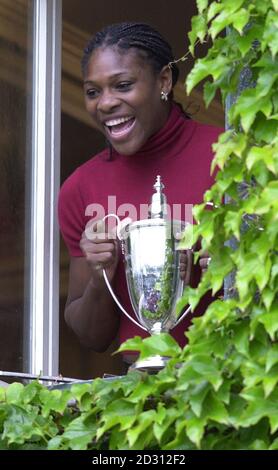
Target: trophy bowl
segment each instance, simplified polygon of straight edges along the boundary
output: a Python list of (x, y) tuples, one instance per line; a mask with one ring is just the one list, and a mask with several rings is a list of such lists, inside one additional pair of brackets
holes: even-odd
[(161, 219), (148, 219), (132, 223), (125, 229), (127, 236), (122, 243), (125, 260), (125, 267), (128, 290), (132, 306), (139, 323), (151, 334), (157, 334), (168, 331), (175, 326), (177, 319), (175, 307), (178, 298), (182, 295), (183, 287), (179, 269), (180, 261), (180, 253), (178, 249), (176, 235), (181, 229), (181, 221), (174, 222)]
[[(153, 196), (149, 219), (132, 222), (122, 227), (118, 223), (118, 236), (121, 242), (124, 257), (126, 278), (130, 300), (135, 314), (135, 318), (125, 310), (115, 295), (104, 270), (103, 275), (108, 288), (115, 301), (124, 314), (135, 324), (152, 335), (168, 332), (181, 321), (190, 310), (190, 306), (180, 317), (176, 311), (177, 300), (181, 297), (184, 285), (180, 275), (180, 250), (178, 249), (180, 234), (185, 228), (185, 222), (174, 220), (168, 220), (165, 216), (166, 197), (161, 192), (162, 185), (159, 176), (155, 186), (157, 193)], [(156, 355), (145, 360), (139, 360), (131, 368), (155, 373), (166, 365), (167, 358)]]

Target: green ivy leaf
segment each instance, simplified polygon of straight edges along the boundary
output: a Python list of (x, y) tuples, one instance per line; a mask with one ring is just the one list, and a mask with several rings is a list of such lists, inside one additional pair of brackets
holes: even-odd
[(264, 50), (267, 47), (269, 47), (273, 58), (274, 59), (278, 51), (278, 27), (277, 14), (273, 12), (275, 11), (270, 10), (268, 13), (266, 20), (265, 25), (262, 41), (262, 46)]
[[(243, 181), (244, 178), (242, 170), (236, 157), (230, 156), (229, 160), (225, 164), (225, 171), (218, 171), (216, 179), (217, 183), (215, 187), (215, 190), (217, 185), (217, 190), (219, 198), (220, 199), (214, 202), (219, 203), (217, 204), (222, 204), (221, 197), (222, 199), (226, 192), (228, 194), (231, 188), (235, 187), (235, 183), (239, 183)], [(214, 195), (210, 198), (216, 200)]]
[(238, 241), (240, 238), (240, 233), (242, 225), (242, 211), (238, 211), (238, 209), (236, 208), (231, 208), (234, 210), (227, 211), (225, 216), (224, 223), (224, 227), (227, 235), (230, 236), (234, 236)]
[(272, 5), (273, 5), (275, 11), (278, 12), (278, 0), (270, 0), (272, 1)]
[(74, 397), (77, 401), (81, 405), (82, 397), (92, 390), (92, 385), (88, 383), (74, 383), (72, 386), (71, 391)]
[(237, 394), (232, 393), (228, 407), (229, 419), (229, 423), (230, 421), (231, 425), (238, 429), (240, 425), (240, 421), (243, 413), (246, 408), (246, 402), (242, 397)]
[(217, 299), (209, 305), (206, 311), (205, 315), (197, 319), (202, 323), (203, 328), (207, 329), (207, 323), (212, 322), (218, 326), (225, 322), (227, 318), (231, 317), (231, 313), (236, 304), (234, 299), (227, 299), (223, 300)]
[(228, 422), (228, 414), (226, 409), (222, 401), (218, 398), (217, 394), (212, 391), (211, 390), (207, 396), (206, 396), (202, 412), (202, 418), (206, 417), (207, 420), (210, 419), (215, 422), (223, 424), (227, 424)]
[(192, 414), (192, 418), (187, 420), (186, 427), (186, 433), (188, 437), (197, 447), (197, 448), (201, 448), (200, 447), (201, 440), (204, 434), (205, 424), (206, 426), (206, 420), (203, 418), (199, 418), (193, 415)]
[(195, 31), (196, 31), (196, 35), (199, 39), (201, 43), (204, 41), (207, 31), (207, 24), (205, 18), (202, 16), (194, 16), (192, 19), (192, 30)]
[(24, 387), (24, 389), (21, 394), (22, 402), (27, 404), (33, 401), (39, 394), (43, 387), (42, 386), (39, 382), (35, 381), (32, 382)]
[[(4, 431), (2, 435), (2, 439), (7, 439), (8, 443), (22, 444), (30, 439), (34, 440), (43, 436), (43, 431), (42, 426), (37, 426), (35, 422), (37, 418), (37, 411), (35, 410), (32, 412), (14, 404), (12, 404), (8, 409), (8, 415), (4, 423)], [(16, 393), (14, 393), (12, 399), (13, 403), (15, 403), (16, 397), (15, 399)], [(15, 392), (15, 387), (13, 387), (13, 392)]]
[(270, 336), (273, 341), (275, 339), (275, 335), (278, 329), (278, 305), (277, 303), (273, 305), (271, 309), (268, 313), (265, 313), (259, 317), (259, 321), (263, 324), (267, 332)]
[(192, 410), (197, 417), (200, 418), (202, 412), (204, 400), (210, 389), (210, 386), (207, 381), (203, 381), (195, 386), (192, 390), (191, 388), (189, 402), (192, 408)]
[(274, 300), (276, 294), (274, 290), (271, 290), (267, 288), (265, 288), (262, 293), (262, 299), (265, 306), (267, 310), (268, 311), (269, 311)]
[(151, 381), (146, 380), (144, 381), (139, 382), (134, 390), (128, 398), (129, 401), (135, 403), (139, 402), (144, 402), (148, 396), (150, 396), (153, 394), (155, 394), (157, 385)]
[(262, 389), (257, 387), (255, 387), (240, 394), (247, 400), (248, 404), (246, 411), (243, 414), (240, 421), (242, 426), (246, 427), (251, 426), (259, 422), (262, 418), (267, 417), (269, 420), (271, 428), (271, 433), (274, 433), (278, 428), (278, 412), (277, 408), (278, 390), (274, 390), (266, 401), (264, 393)]
[(59, 413), (63, 413), (67, 406), (70, 398), (70, 391), (67, 391), (63, 393), (61, 390), (56, 390), (50, 391), (46, 389), (45, 389), (40, 392), (40, 398), (43, 405), (43, 416), (48, 416), (51, 411), (54, 410)]
[[(272, 93), (272, 88), (276, 81), (277, 81), (278, 75), (278, 68), (276, 65), (272, 64), (271, 65), (259, 73), (259, 74), (257, 82), (257, 94), (258, 98), (263, 97), (267, 95)], [(270, 117), (270, 115), (267, 111), (267, 115), (266, 112), (267, 117)]]
[(24, 387), (21, 383), (17, 383), (15, 382), (13, 383), (7, 387), (6, 392), (6, 401), (11, 404), (14, 403), (18, 404), (21, 403), (21, 399), (23, 394), (24, 394)]
[[(220, 337), (216, 332), (210, 332), (209, 337), (206, 337), (200, 340), (200, 332), (202, 332), (204, 327), (202, 323), (199, 329), (197, 328), (191, 329), (187, 336), (188, 336), (191, 342), (191, 349), (192, 353), (197, 354), (201, 354), (205, 350), (213, 350), (214, 356), (218, 358), (224, 359), (225, 355), (227, 352), (227, 341), (224, 337)], [(196, 323), (194, 320), (194, 324), (196, 327)], [(193, 343), (195, 339), (195, 344)]]
[(247, 321), (241, 320), (236, 326), (234, 330), (234, 336), (233, 341), (235, 346), (239, 353), (244, 354), (242, 355), (248, 356), (249, 350), (249, 341), (250, 341), (249, 337), (250, 333), (249, 328), (249, 322)]
[(239, 294), (241, 301), (248, 295), (249, 291), (249, 286), (251, 282), (255, 277), (255, 273), (256, 275), (259, 268), (261, 270), (263, 269), (258, 262), (258, 258), (254, 254), (250, 253), (243, 257), (238, 258), (238, 268), (236, 276), (236, 284)]
[(160, 333), (162, 334), (153, 335), (149, 337), (142, 340), (142, 338), (136, 336), (135, 338), (127, 340), (126, 342), (122, 344), (118, 350), (118, 352), (127, 351), (140, 351), (140, 359), (144, 359), (158, 354), (162, 356), (175, 357), (182, 351), (178, 344), (170, 334), (164, 333)]
[(47, 449), (50, 450), (60, 450), (62, 447), (64, 451), (65, 449), (65, 444), (63, 447), (63, 436), (55, 436), (55, 437), (49, 440), (48, 443)]
[(278, 450), (278, 438), (276, 438), (271, 445), (270, 444), (269, 450)]
[(109, 437), (109, 450), (130, 450), (126, 437), (126, 432), (121, 431), (117, 428), (111, 430), (111, 433)]
[(219, 54), (218, 56), (213, 59), (209, 60), (207, 59), (197, 60), (193, 68), (188, 75), (186, 81), (186, 86), (187, 94), (189, 95), (193, 88), (205, 78), (209, 76), (212, 76), (214, 80), (218, 80), (219, 78), (224, 76), (228, 71), (228, 63), (227, 59)]
[(261, 193), (260, 198), (258, 202), (257, 206), (254, 211), (258, 214), (263, 214), (267, 212), (271, 209), (271, 207), (277, 208), (278, 204), (278, 181), (272, 181), (265, 187)]
[(222, 170), (227, 161), (229, 161), (230, 157), (234, 154), (240, 159), (246, 147), (247, 143), (247, 139), (245, 135), (241, 133), (237, 134), (237, 135), (232, 132), (234, 131), (226, 131), (225, 133), (221, 134), (219, 138), (218, 143), (213, 144), (213, 149), (216, 154), (213, 162), (212, 169), (214, 170), (217, 164)]
[(215, 212), (211, 211), (204, 211), (202, 214), (201, 220), (200, 221), (202, 225), (202, 229), (201, 230), (202, 236), (206, 241), (208, 244), (213, 239), (214, 233), (214, 220), (216, 215)]
[(259, 383), (261, 383), (264, 377), (265, 372), (263, 367), (259, 364), (253, 361), (249, 360), (244, 362), (241, 369), (243, 374), (244, 380), (244, 384), (248, 387), (252, 387)]
[(188, 75), (186, 79), (186, 84), (185, 82), (187, 95), (189, 95), (193, 88), (201, 81), (210, 74), (208, 66), (204, 63), (199, 60), (197, 60), (194, 67)]
[(250, 15), (249, 11), (243, 8), (232, 15), (230, 23), (240, 34), (242, 34), (244, 27), (248, 24), (250, 16)]
[(63, 435), (63, 440), (68, 441), (69, 443), (69, 448), (73, 450), (87, 450), (88, 444), (92, 442), (95, 437), (96, 437), (97, 427), (96, 423), (90, 420), (86, 420), (83, 416), (75, 419), (70, 423)]
[(233, 270), (234, 266), (230, 256), (229, 250), (227, 247), (223, 247), (220, 253), (214, 254), (213, 256), (207, 272), (208, 276), (212, 271), (213, 275), (210, 279), (212, 291), (212, 295), (215, 295), (221, 288), (223, 284), (225, 276), (226, 276)]
[(192, 248), (194, 242), (193, 239), (193, 225), (189, 224), (187, 224), (184, 231), (182, 233), (182, 237), (179, 243), (179, 245), (178, 249), (181, 250), (187, 250)]
[[(274, 114), (267, 119), (260, 111), (257, 115), (254, 125), (254, 136), (257, 142), (265, 142), (268, 144), (272, 143), (278, 133), (278, 124), (277, 119)], [(278, 173), (277, 163), (274, 168), (276, 168), (275, 173)], [(276, 152), (274, 147), (273, 148), (274, 160)]]
[(97, 435), (97, 439), (100, 439), (104, 433), (114, 427), (120, 426), (120, 430), (126, 430), (132, 427), (136, 421), (139, 408), (139, 406), (136, 406), (127, 399), (121, 398), (110, 402), (102, 415), (101, 419), (101, 423), (98, 427), (96, 437)]
[(196, 0), (196, 2), (198, 10), (198, 11), (201, 15), (205, 9), (206, 10), (208, 6), (208, 0)]
[(272, 265), (269, 256), (265, 259), (265, 263), (262, 269), (261, 265), (257, 270), (255, 274), (255, 278), (259, 287), (260, 291), (263, 291), (269, 280)]
[(261, 187), (266, 187), (269, 182), (269, 172), (263, 162), (257, 162), (257, 164), (255, 164), (252, 170), (253, 176), (256, 181)]
[(204, 85), (204, 99), (206, 107), (208, 107), (211, 102), (214, 98), (218, 87), (217, 84), (207, 81)]
[(262, 36), (263, 32), (263, 30), (262, 25), (258, 24), (253, 24), (251, 28), (246, 31), (245, 31), (243, 35), (237, 35), (234, 40), (242, 55), (245, 56), (250, 50), (253, 44), (253, 43), (257, 38)]
[(135, 425), (127, 431), (127, 437), (129, 444), (130, 447), (132, 448), (141, 435), (145, 433), (147, 428), (151, 425), (155, 419), (156, 414), (154, 410), (149, 410), (140, 414), (138, 418), (138, 424)]
[(256, 89), (249, 89), (244, 91), (238, 99), (236, 104), (231, 109), (229, 115), (230, 120), (232, 123), (239, 114), (241, 118), (241, 123), (245, 133), (248, 133), (259, 111), (263, 112), (266, 117), (270, 117), (272, 109), (272, 104), (267, 95), (260, 98), (257, 97)]
[(223, 4), (219, 2), (215, 1), (213, 1), (210, 5), (208, 10), (208, 14), (207, 16), (209, 22), (216, 14), (218, 14), (223, 8)]
[[(155, 421), (153, 425), (153, 429), (154, 435), (158, 442), (161, 444), (165, 435), (170, 428), (171, 432), (173, 429), (173, 425), (180, 416), (180, 411), (175, 408), (169, 408), (166, 410), (163, 406), (163, 413), (162, 410), (161, 403), (159, 403), (159, 408), (157, 414), (156, 412)], [(166, 440), (169, 441), (170, 437)], [(170, 434), (172, 435), (172, 431)]]
[(278, 382), (278, 367), (276, 367), (272, 369), (263, 380), (263, 387), (266, 399), (269, 395), (270, 395), (275, 388)]
[(271, 348), (267, 353), (266, 360), (266, 364), (265, 368), (266, 372), (270, 372), (269, 371), (274, 365), (278, 363), (278, 344), (273, 344)]
[(5, 393), (6, 388), (1, 386), (0, 387), (0, 403), (6, 401), (6, 391)]
[(252, 147), (249, 152), (246, 161), (247, 168), (250, 170), (254, 165), (255, 163), (259, 161), (263, 161), (269, 170), (275, 174), (276, 174), (276, 168), (274, 162), (273, 148), (266, 146), (263, 147)]
[(214, 389), (217, 391), (223, 382), (223, 377), (222, 379), (221, 371), (218, 369), (216, 361), (212, 358), (207, 357), (206, 355), (201, 354), (197, 354), (193, 356), (191, 362), (191, 366), (194, 371), (205, 380), (211, 383)]

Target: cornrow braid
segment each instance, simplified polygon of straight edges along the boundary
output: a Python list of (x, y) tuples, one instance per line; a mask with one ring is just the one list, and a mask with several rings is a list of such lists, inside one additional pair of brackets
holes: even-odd
[(135, 48), (145, 53), (145, 56), (153, 67), (154, 71), (159, 73), (164, 66), (172, 62), (171, 66), (173, 87), (178, 80), (179, 72), (178, 68), (174, 62), (174, 58), (173, 53), (170, 45), (162, 36), (159, 32), (154, 29), (149, 25), (144, 23), (129, 22), (123, 22), (107, 26), (93, 36), (85, 49), (81, 63), (83, 76), (85, 76), (90, 58), (93, 52), (99, 47), (116, 46), (120, 49), (127, 50), (131, 48)]

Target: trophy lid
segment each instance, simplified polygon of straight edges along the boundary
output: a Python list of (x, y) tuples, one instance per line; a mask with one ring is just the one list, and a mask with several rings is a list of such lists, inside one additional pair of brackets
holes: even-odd
[(161, 176), (159, 174), (156, 179), (156, 181), (153, 187), (156, 191), (152, 196), (151, 202), (149, 210), (149, 218), (156, 218), (165, 219), (167, 215), (167, 202), (165, 194), (162, 192), (165, 186), (164, 185), (161, 180)]

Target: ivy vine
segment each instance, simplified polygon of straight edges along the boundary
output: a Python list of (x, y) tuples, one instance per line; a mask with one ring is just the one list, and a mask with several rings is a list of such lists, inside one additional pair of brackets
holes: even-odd
[[(194, 308), (207, 291), (219, 292), (227, 275), (234, 273), (233, 295), (215, 300), (203, 316), (195, 319), (187, 335), (190, 341), (182, 351), (170, 335), (164, 334), (143, 340), (137, 337), (121, 345), (121, 350), (139, 350), (142, 359), (156, 353), (171, 357), (165, 369), (155, 376), (132, 372), (121, 378), (110, 380), (97, 379), (91, 384), (77, 384), (66, 390), (49, 390), (36, 382), (25, 387), (15, 383), (7, 389), (0, 389), (0, 448), (90, 449), (278, 449), (278, 339), (278, 161), (278, 0), (221, 0), (217, 1), (197, 0), (198, 14), (192, 20), (192, 29), (190, 33), (190, 51), (193, 55), (196, 42), (212, 41), (205, 57), (197, 60), (186, 81), (187, 93), (204, 79), (204, 97), (208, 106), (219, 89), (224, 102), (228, 95), (239, 93), (229, 112), (229, 128), (214, 146), (215, 158), (213, 165), (219, 168), (215, 184), (205, 195), (204, 203), (195, 208), (195, 217), (198, 223), (194, 228), (193, 242), (202, 237), (202, 250), (208, 250), (212, 260), (197, 289), (187, 288), (179, 306), (189, 302)], [(238, 90), (242, 70), (248, 70), (250, 77), (250, 88)], [(213, 210), (206, 210), (206, 202), (213, 202)], [(232, 239), (237, 241), (232, 245), (226, 242)], [(223, 204), (224, 197), (228, 198), (227, 204)]]

